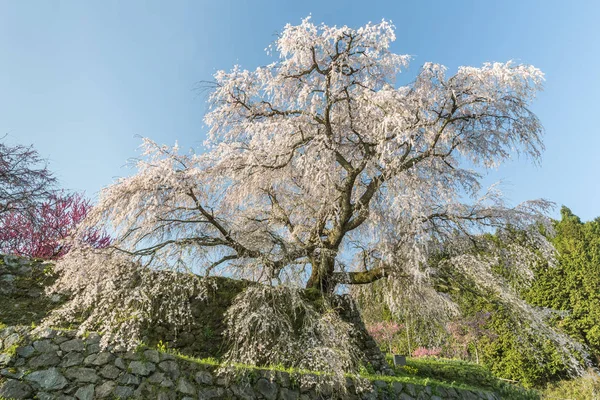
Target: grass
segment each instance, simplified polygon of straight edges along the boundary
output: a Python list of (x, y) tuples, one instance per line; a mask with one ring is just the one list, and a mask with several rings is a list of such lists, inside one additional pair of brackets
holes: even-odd
[(434, 358), (407, 358), (407, 368), (397, 368), (393, 367), (391, 356), (388, 356), (388, 361), (394, 370), (397, 377), (404, 377), (415, 380), (420, 379), (420, 380), (429, 379), (430, 381), (441, 382), (449, 386), (488, 391), (499, 394), (503, 398), (530, 400), (528, 399), (540, 399), (540, 394), (536, 391), (508, 383), (496, 377), (487, 369), (480, 365), (458, 360)]
[[(534, 390), (528, 390), (521, 387), (509, 384), (493, 376), (490, 371), (479, 365), (456, 360), (438, 359), (426, 358), (428, 359), (407, 359), (407, 368), (393, 368), (396, 375), (390, 376), (370, 373), (363, 369), (359, 376), (372, 382), (381, 381), (391, 384), (397, 382), (419, 386), (431, 386), (433, 391), (438, 387), (494, 392), (504, 398), (518, 400), (532, 400), (540, 398), (539, 393)], [(260, 367), (238, 363), (227, 366), (248, 371), (250, 374), (261, 371), (283, 372), (292, 375), (309, 375), (321, 376), (327, 374), (321, 371), (304, 370), (292, 368), (287, 368), (281, 365)], [(209, 367), (217, 368), (225, 366), (220, 360), (213, 358), (197, 358), (186, 355), (174, 350), (158, 347), (159, 351), (172, 355), (181, 360)], [(356, 375), (346, 374), (351, 379)]]
[(590, 400), (595, 400), (600, 398), (600, 377), (595, 371), (589, 371), (583, 375), (583, 376), (550, 384), (542, 391), (542, 398), (547, 399)]

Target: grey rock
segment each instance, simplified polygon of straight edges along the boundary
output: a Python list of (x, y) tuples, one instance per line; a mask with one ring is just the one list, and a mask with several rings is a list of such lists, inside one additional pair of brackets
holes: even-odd
[(160, 382), (160, 386), (166, 388), (170, 388), (174, 386), (174, 384), (172, 380), (168, 378), (165, 378), (164, 380)]
[(200, 390), (198, 394), (199, 399), (205, 399), (209, 400), (215, 398), (220, 398), (224, 397), (225, 393), (225, 389), (218, 387), (210, 387), (212, 388), (208, 388), (200, 389)]
[(127, 351), (123, 356), (124, 359), (129, 360), (140, 360), (140, 356), (138, 353), (131, 351)]
[(230, 388), (232, 390), (233, 394), (240, 398), (244, 400), (252, 400), (256, 399), (256, 394), (255, 396), (254, 392), (250, 386), (244, 384), (240, 385), (234, 384), (236, 385), (231, 385)]
[(22, 381), (9, 379), (0, 385), (0, 397), (8, 399), (25, 399), (30, 398), (31, 394), (33, 393), (32, 389), (29, 385)]
[(115, 357), (111, 353), (107, 352), (101, 352), (96, 355), (95, 359), (91, 362), (93, 365), (100, 366), (104, 365), (112, 361)]
[(155, 363), (159, 363), (160, 361), (160, 356), (158, 351), (156, 350), (145, 350), (143, 354), (144, 354), (144, 358), (149, 361)]
[(137, 376), (127, 373), (126, 373), (119, 379), (119, 383), (126, 385), (134, 385), (136, 386), (140, 384), (140, 380)]
[(230, 382), (230, 380), (228, 376), (220, 376), (218, 377), (217, 378), (215, 382), (217, 386), (229, 386)]
[(141, 399), (152, 399), (156, 398), (156, 387), (155, 387), (148, 382), (146, 381), (140, 384), (134, 392), (134, 398)]
[(147, 376), (154, 372), (156, 368), (155, 364), (149, 362), (137, 361), (131, 361), (129, 365), (129, 369), (132, 374), (143, 376)]
[(48, 390), (58, 390), (64, 388), (68, 382), (66, 378), (55, 368), (45, 370), (35, 371), (25, 376), (25, 380), (27, 381), (36, 383), (41, 389)]
[(43, 367), (58, 366), (61, 361), (60, 356), (59, 358), (55, 351), (54, 353), (43, 353), (38, 356), (31, 358), (28, 364), (32, 369), (45, 368)]
[(178, 364), (175, 361), (171, 360), (165, 360), (167, 361), (163, 361), (158, 365), (160, 369), (173, 379), (177, 379), (180, 375), (179, 368)]
[(397, 382), (397, 381), (392, 383), (392, 387), (395, 393), (397, 394), (401, 393), (403, 388), (403, 384), (401, 382)]
[(82, 364), (82, 363), (84, 359), (83, 354), (76, 352), (70, 352), (72, 353), (67, 353), (64, 357), (63, 355), (62, 361), (60, 365), (60, 367), (66, 368)]
[(91, 366), (96, 359), (97, 358), (97, 354), (95, 353), (90, 355), (89, 355), (84, 359), (83, 364), (86, 366)]
[(362, 394), (361, 399), (366, 400), (377, 400), (377, 392), (371, 391), (373, 392), (367, 392)]
[(118, 398), (125, 399), (126, 399), (132, 396), (134, 392), (133, 388), (126, 386), (117, 386), (113, 391), (113, 395)]
[(80, 352), (85, 350), (85, 346), (84, 341), (78, 338), (74, 338), (76, 339), (69, 340), (61, 344), (60, 347), (61, 350), (66, 352), (70, 352), (75, 351)]
[(299, 393), (296, 391), (285, 388), (282, 388), (280, 392), (279, 399), (282, 400), (298, 400), (299, 398)]
[(160, 360), (160, 361), (171, 360), (175, 360), (175, 358), (172, 354), (161, 352), (159, 352)]
[(114, 363), (117, 368), (124, 370), (127, 368), (125, 363), (123, 359), (119, 357), (117, 358), (116, 358)]
[(35, 396), (37, 400), (56, 400), (58, 397), (46, 392), (37, 392)]
[(49, 340), (39, 340), (32, 343), (35, 350), (41, 353), (49, 353), (56, 352), (59, 348), (60, 347), (53, 343)]
[(13, 333), (11, 334), (10, 334), (3, 340), (5, 349), (9, 348), (19, 343), (21, 339), (21, 336), (17, 333)]
[(262, 378), (257, 381), (254, 388), (268, 400), (275, 400), (277, 396), (278, 388), (277, 384), (268, 380), (264, 378)]
[(157, 396), (157, 400), (172, 400), (176, 399), (176, 395), (174, 392), (170, 391), (166, 392), (159, 392)]
[(113, 365), (105, 365), (99, 372), (102, 377), (113, 380), (117, 378), (121, 372), (122, 371)]
[(0, 353), (0, 366), (7, 366), (13, 360), (14, 356), (11, 355), (6, 353)]
[(100, 351), (100, 347), (99, 343), (92, 343), (87, 346), (87, 353), (90, 354), (98, 353)]
[(375, 387), (376, 388), (383, 389), (387, 389), (388, 387), (388, 383), (384, 381), (378, 380), (377, 380), (373, 382), (373, 384)]
[(17, 379), (22, 379), (25, 374), (25, 370), (19, 369), (15, 370), (14, 368), (9, 368), (11, 369), (4, 369), (0, 370), (0, 375), (8, 378)]
[(184, 378), (180, 378), (177, 385), (176, 390), (181, 393), (185, 394), (192, 395), (196, 393), (196, 387)]
[(79, 388), (75, 393), (75, 397), (80, 400), (93, 400), (95, 389), (94, 384), (89, 384), (91, 385), (84, 386)]
[(61, 344), (74, 338), (75, 334), (74, 332), (70, 331), (61, 331), (59, 332), (58, 332), (56, 337), (53, 340), (54, 343), (60, 346)]
[(150, 376), (148, 378), (148, 382), (152, 383), (157, 384), (161, 383), (165, 378), (165, 377), (164, 373), (160, 372), (155, 372)]
[(195, 377), (195, 381), (200, 384), (207, 385), (212, 385), (213, 383), (213, 378), (209, 371), (200, 371), (196, 373)]
[(16, 330), (14, 326), (9, 326), (2, 329), (0, 329), (0, 338), (3, 339), (7, 337), (9, 335), (13, 333), (15, 333)]
[(56, 331), (50, 328), (44, 328), (39, 331), (37, 335), (40, 339), (53, 339), (55, 336), (56, 338), (57, 333)]
[(410, 396), (416, 397), (416, 390), (414, 385), (409, 383), (408, 383), (405, 385), (406, 391)]
[(97, 375), (95, 370), (91, 368), (79, 367), (74, 367), (66, 370), (65, 373), (70, 380), (74, 380), (78, 382), (92, 383), (96, 383), (99, 379), (98, 375)]
[(87, 338), (86, 339), (87, 344), (99, 344), (101, 340), (101, 336), (97, 333), (95, 332), (90, 332)]
[(104, 398), (109, 396), (112, 392), (116, 385), (116, 383), (112, 381), (105, 381), (105, 382), (95, 388), (95, 396), (98, 398)]
[(35, 350), (32, 345), (26, 345), (28, 346), (23, 346), (18, 348), (17, 350), (17, 354), (21, 357), (25, 358), (29, 358), (30, 356), (34, 354)]

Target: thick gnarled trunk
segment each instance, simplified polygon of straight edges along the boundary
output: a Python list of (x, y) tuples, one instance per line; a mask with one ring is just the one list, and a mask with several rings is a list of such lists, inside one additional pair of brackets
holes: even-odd
[(329, 255), (323, 254), (315, 259), (312, 264), (312, 270), (311, 275), (307, 283), (306, 288), (311, 288), (316, 289), (324, 293), (331, 293), (335, 289), (336, 283), (334, 279), (335, 259), (335, 255)]

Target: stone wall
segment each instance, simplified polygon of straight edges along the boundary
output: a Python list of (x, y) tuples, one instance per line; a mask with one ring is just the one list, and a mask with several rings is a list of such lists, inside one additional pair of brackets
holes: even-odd
[[(326, 389), (319, 394), (311, 384), (297, 385), (297, 378), (286, 373), (263, 370), (248, 370), (244, 379), (232, 380), (217, 374), (215, 366), (151, 349), (142, 349), (132, 352), (102, 350), (99, 345), (100, 337), (94, 333), (85, 338), (76, 338), (74, 331), (46, 330), (33, 335), (31, 328), (21, 327), (6, 327), (0, 330), (0, 397), (10, 399), (71, 400), (111, 399), (156, 399), (167, 400), (186, 399), (240, 399), (293, 400), (328, 399), (337, 397)], [(396, 382), (375, 381), (367, 391), (357, 394), (353, 380), (347, 379), (347, 393), (342, 396), (348, 399), (482, 399), (493, 400), (498, 398), (494, 394), (440, 386), (421, 386)]]
[[(183, 331), (175, 332), (171, 326), (158, 324), (148, 328), (145, 333), (144, 342), (152, 346), (160, 342), (169, 348), (184, 354), (200, 358), (212, 357), (219, 358), (225, 353), (226, 346), (223, 334), (225, 328), (222, 314), (231, 306), (233, 299), (253, 282), (214, 277), (207, 300), (199, 300), (193, 297), (189, 300), (194, 318), (192, 324)], [(25, 258), (0, 255), (0, 322), (9, 325), (30, 325), (32, 322), (38, 324), (46, 314), (64, 300), (57, 296), (49, 298), (44, 295), (44, 288), (53, 281), (53, 276), (47, 272), (51, 269), (51, 264)], [(375, 342), (367, 332), (359, 312), (352, 299), (347, 296), (339, 296), (334, 299), (336, 307), (342, 318), (354, 326), (353, 338), (364, 355), (363, 362), (370, 364), (376, 372), (386, 374), (391, 372), (384, 356)]]
[(47, 266), (42, 261), (4, 255), (0, 255), (0, 322), (9, 325), (28, 325), (39, 322), (52, 309), (62, 302), (59, 296), (48, 297), (44, 295), (45, 287), (52, 282), (53, 278), (44, 272)]

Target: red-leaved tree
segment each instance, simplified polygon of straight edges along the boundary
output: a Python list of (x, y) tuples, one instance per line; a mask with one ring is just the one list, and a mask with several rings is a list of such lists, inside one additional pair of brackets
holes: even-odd
[[(57, 193), (51, 195), (30, 212), (26, 214), (17, 212), (10, 212), (0, 215), (0, 253), (47, 259), (58, 259), (68, 252), (69, 247), (64, 241), (73, 231), (78, 224), (84, 219), (92, 206), (89, 200), (77, 193)], [(88, 228), (83, 239), (88, 244), (97, 248), (104, 248), (110, 244), (110, 237), (104, 232)]]

